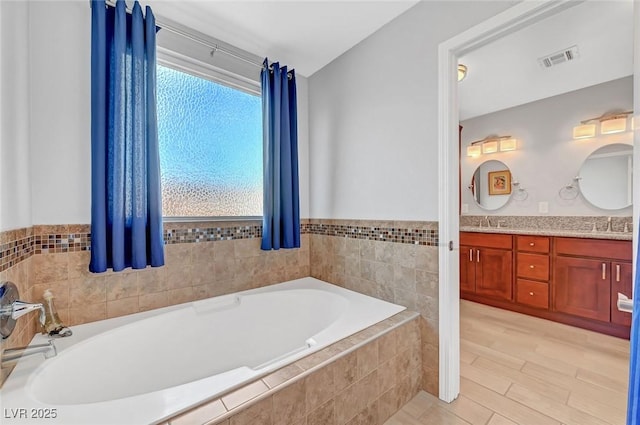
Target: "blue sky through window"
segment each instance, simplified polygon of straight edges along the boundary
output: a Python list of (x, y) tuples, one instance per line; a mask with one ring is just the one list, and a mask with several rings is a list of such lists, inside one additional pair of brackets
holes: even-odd
[(157, 72), (158, 123), (164, 216), (262, 216), (262, 122), (260, 97), (166, 67), (158, 65)]

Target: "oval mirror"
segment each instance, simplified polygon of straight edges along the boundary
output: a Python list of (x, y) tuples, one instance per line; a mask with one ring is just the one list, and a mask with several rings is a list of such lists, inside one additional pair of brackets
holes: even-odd
[(601, 209), (614, 210), (625, 208), (632, 205), (632, 171), (633, 145), (617, 143), (604, 146), (593, 152), (584, 162), (579, 173), (579, 185), (581, 193), (588, 202)]
[(471, 190), (474, 200), (478, 206), (486, 210), (496, 210), (504, 206), (509, 200), (512, 192), (511, 173), (508, 167), (500, 161), (494, 160), (490, 160), (484, 162), (478, 166), (473, 175), (469, 189)]

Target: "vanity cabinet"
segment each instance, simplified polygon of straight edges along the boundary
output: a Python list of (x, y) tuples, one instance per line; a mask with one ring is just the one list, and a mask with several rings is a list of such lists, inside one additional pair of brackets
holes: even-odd
[(619, 311), (616, 304), (619, 293), (631, 298), (632, 278), (632, 247), (630, 241), (531, 235), (512, 235), (488, 233), (460, 232), (460, 284), (461, 298), (523, 313), (624, 338), (629, 338), (631, 319), (631, 314)]
[(631, 247), (628, 241), (593, 240), (574, 238), (556, 238), (556, 259), (554, 269), (554, 311), (565, 313), (585, 318), (625, 325), (628, 313), (618, 312), (616, 304), (618, 291), (630, 297), (631, 275)]
[(499, 234), (461, 233), (460, 246), (460, 289), (462, 293), (474, 294), (497, 299), (512, 300), (512, 272), (513, 268), (512, 251), (512, 236)]

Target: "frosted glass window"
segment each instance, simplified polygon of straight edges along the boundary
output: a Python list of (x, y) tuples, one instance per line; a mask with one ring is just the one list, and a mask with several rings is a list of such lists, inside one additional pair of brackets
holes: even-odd
[(157, 102), (163, 206), (163, 217), (207, 217), (262, 216), (262, 122), (260, 97), (176, 70), (158, 65), (157, 70)]

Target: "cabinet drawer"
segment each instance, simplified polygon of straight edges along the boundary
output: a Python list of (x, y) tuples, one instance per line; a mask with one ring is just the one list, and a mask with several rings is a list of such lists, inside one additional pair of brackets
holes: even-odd
[(518, 303), (527, 305), (538, 308), (545, 309), (549, 309), (549, 291), (548, 284), (540, 282), (535, 282), (521, 279), (517, 279), (516, 300)]
[(482, 233), (466, 232), (460, 232), (460, 245), (504, 249), (512, 249), (513, 244), (511, 235), (501, 234)]
[(525, 278), (541, 280), (549, 280), (549, 257), (545, 255), (522, 253), (518, 252), (517, 255), (517, 276)]
[(627, 261), (631, 261), (632, 257), (632, 246), (630, 241), (603, 240), (574, 238), (557, 237), (555, 240), (555, 250), (556, 254), (586, 257), (604, 258)]
[(517, 250), (520, 251), (542, 253), (549, 254), (550, 242), (550, 238), (542, 236), (535, 236), (518, 235), (516, 238), (516, 242)]

